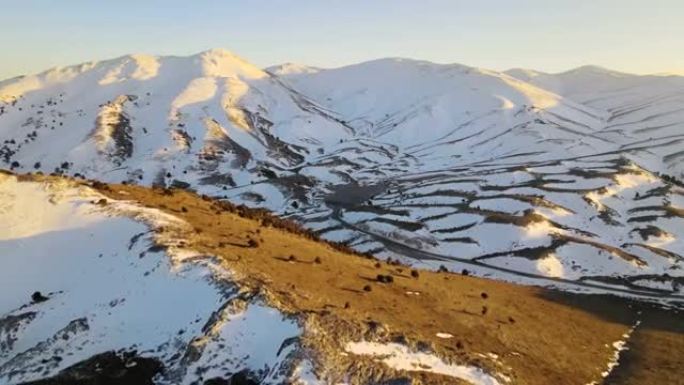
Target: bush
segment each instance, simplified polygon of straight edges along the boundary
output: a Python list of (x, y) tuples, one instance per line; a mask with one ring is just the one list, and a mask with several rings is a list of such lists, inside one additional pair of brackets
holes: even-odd
[(248, 241), (248, 247), (253, 248), (255, 248), (259, 246), (259, 242), (256, 240), (252, 238), (249, 238)]
[(378, 274), (376, 278), (377, 281), (383, 283), (390, 283), (394, 282), (394, 280), (393, 276), (389, 275), (386, 275)]
[[(300, 224), (290, 219), (284, 219), (276, 216), (267, 210), (262, 208), (251, 208), (244, 205), (238, 205), (225, 201), (215, 201), (214, 204), (217, 209), (237, 215), (243, 218), (259, 221), (263, 227), (270, 227), (278, 229), (298, 235), (308, 239), (326, 244), (335, 250), (344, 253), (351, 254), (363, 257), (373, 257), (368, 253), (361, 253), (356, 251), (344, 243), (329, 241), (321, 239), (318, 234), (309, 229), (305, 228)], [(212, 200), (206, 195), (201, 198), (206, 201)]]
[(31, 297), (33, 302), (38, 303), (43, 302), (48, 300), (48, 297), (44, 296), (40, 291), (37, 291), (33, 293)]

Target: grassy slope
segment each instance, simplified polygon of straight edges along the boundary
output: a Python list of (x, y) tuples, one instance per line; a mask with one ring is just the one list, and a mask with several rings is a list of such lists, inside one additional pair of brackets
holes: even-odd
[[(360, 360), (339, 355), (343, 342), (364, 337), (389, 338), (403, 336), (412, 343), (426, 342), (442, 356), (460, 363), (473, 363), (511, 377), (517, 384), (585, 384), (599, 378), (613, 352), (612, 343), (630, 328), (637, 318), (642, 318), (643, 324), (634, 334), (633, 358), (625, 369), (634, 373), (620, 383), (628, 383), (636, 375), (651, 383), (676, 383), (684, 363), (684, 330), (662, 331), (665, 325), (682, 324), (683, 317), (656, 311), (640, 317), (628, 302), (614, 298), (574, 296), (484, 279), (445, 273), (421, 271), (419, 278), (412, 278), (407, 268), (374, 261), (363, 257), (341, 253), (326, 245), (277, 229), (264, 227), (257, 221), (241, 217), (193, 194), (179, 191), (169, 195), (134, 186), (114, 186), (112, 191), (101, 191), (115, 199), (132, 199), (148, 206), (162, 209), (184, 219), (198, 230), (189, 237), (189, 247), (210, 254), (220, 256), (228, 268), (234, 271), (240, 284), (259, 290), (276, 306), (287, 312), (300, 315), (310, 329), (322, 329), (326, 333), (307, 333), (305, 343), (321, 352), (321, 362), (328, 362), (328, 374), (339, 375), (352, 369), (368, 378), (390, 375)], [(384, 284), (374, 281), (378, 273), (394, 275), (394, 284)], [(494, 353), (499, 356), (499, 364), (478, 354)], [(454, 334), (453, 339), (440, 339), (435, 336), (439, 331)], [(258, 239), (259, 247), (245, 247), (250, 239)], [(448, 378), (430, 378), (429, 382), (441, 381), (454, 383)], [(420, 292), (419, 296), (407, 295), (407, 291)], [(363, 291), (365, 285), (371, 285), (372, 292)], [(287, 261), (292, 254), (297, 261)], [(320, 265), (313, 261), (320, 257)]]
[[(98, 191), (112, 198), (136, 201), (143, 205), (163, 210), (185, 220), (196, 230), (192, 234), (183, 234), (189, 248), (220, 257), (226, 267), (234, 272), (237, 283), (249, 291), (263, 296), (272, 305), (299, 318), (304, 327), (303, 346), (317, 352), (318, 371), (340, 381), (345, 373), (352, 373), (352, 383), (405, 376), (361, 357), (340, 354), (347, 341), (360, 339), (403, 340), (417, 346), (426, 344), (449, 361), (479, 365), (492, 373), (501, 373), (511, 378), (514, 384), (546, 385), (586, 384), (599, 379), (614, 351), (611, 343), (621, 339), (637, 319), (643, 320), (630, 342), (631, 351), (624, 354), (624, 362), (607, 381), (611, 384), (683, 384), (684, 352), (684, 317), (676, 313), (644, 308), (621, 299), (599, 296), (580, 296), (457, 274), (421, 271), (419, 278), (411, 277), (409, 269), (338, 251), (326, 244), (275, 228), (263, 226), (259, 221), (242, 217), (213, 201), (180, 190), (165, 194), (158, 190), (126, 185), (98, 186)], [(453, 378), (414, 372), (410, 376), (426, 383), (455, 383)], [(395, 283), (385, 284), (375, 281), (377, 274), (393, 275)], [(435, 335), (440, 332), (451, 333), (455, 338), (441, 339)], [(498, 354), (498, 361), (481, 355), (488, 353)], [(249, 247), (250, 238), (258, 241), (258, 247)], [(373, 289), (369, 292), (362, 290), (367, 284)], [(421, 295), (407, 295), (408, 290)]]

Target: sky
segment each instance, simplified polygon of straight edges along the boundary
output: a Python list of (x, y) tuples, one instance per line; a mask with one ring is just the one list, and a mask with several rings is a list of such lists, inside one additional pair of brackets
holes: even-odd
[(684, 73), (684, 0), (392, 0), (153, 0), (22, 0), (1, 2), (0, 8), (0, 79), (41, 71), (47, 68), (116, 57), (131, 53), (144, 53), (164, 55), (188, 55), (212, 48), (225, 48), (261, 67), (288, 62), (324, 67), (335, 67), (383, 57), (405, 57), (443, 63), (457, 63), (498, 70), (518, 67), (557, 72), (588, 64), (634, 73)]

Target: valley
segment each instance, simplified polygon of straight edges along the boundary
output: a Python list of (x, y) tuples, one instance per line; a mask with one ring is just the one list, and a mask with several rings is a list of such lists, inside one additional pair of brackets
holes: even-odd
[[(103, 349), (154, 357), (164, 370), (156, 374), (154, 383), (196, 383), (246, 372), (257, 383), (398, 383), (546, 384), (550, 381), (559, 384), (635, 384), (639, 381), (677, 383), (682, 357), (676, 353), (684, 344), (681, 313), (611, 296), (570, 294), (560, 291), (512, 284), (461, 273), (419, 271), (400, 264), (379, 261), (306, 236), (306, 231), (262, 212), (238, 207), (183, 191), (85, 182), (54, 177), (5, 175), (0, 185), (3, 195), (19, 193), (34, 206), (51, 205), (94, 244), (75, 254), (73, 229), (40, 232), (28, 239), (27, 230), (1, 243), (4, 255), (33, 256), (27, 247), (41, 248), (41, 237), (52, 243), (50, 258), (62, 271), (33, 282), (25, 278), (32, 269), (11, 263), (5, 273), (24, 277), (26, 288), (17, 287), (8, 313), (2, 318), (5, 361), (0, 367), (1, 379), (18, 382), (55, 374)], [(26, 303), (22, 293), (39, 288), (47, 295), (44, 302)], [(141, 319), (124, 316), (140, 305), (147, 309)], [(85, 277), (103, 283), (102, 289), (84, 291), (91, 283)], [(4, 217), (21, 212), (22, 206), (3, 209)], [(160, 329), (150, 317), (166, 317)], [(109, 244), (97, 240), (105, 229)], [(25, 353), (21, 352), (31, 341), (37, 344)], [(147, 336), (138, 338), (130, 331), (139, 330)], [(122, 337), (131, 338), (136, 354)], [(648, 365), (657, 360), (657, 372)], [(128, 330), (118, 337), (115, 330)], [(36, 333), (46, 334), (43, 342)]]
[(50, 69), (42, 73), (0, 81), (0, 182), (0, 252), (8, 266), (0, 276), (11, 290), (0, 301), (0, 383), (68, 384), (80, 376), (95, 382), (92, 367), (110, 366), (114, 372), (148, 383), (443, 384), (681, 384), (684, 282), (684, 76), (630, 75), (590, 65), (555, 74), (523, 69), (501, 71), (391, 57), (328, 70), (292, 63), (261, 69), (229, 51), (216, 49), (185, 57), (137, 55)]

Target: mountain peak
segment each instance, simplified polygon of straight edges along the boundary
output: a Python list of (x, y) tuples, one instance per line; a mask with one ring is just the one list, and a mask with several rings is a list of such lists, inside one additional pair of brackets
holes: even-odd
[(512, 68), (503, 72), (508, 75), (524, 81), (528, 81), (528, 80), (536, 77), (542, 75), (547, 75), (547, 73), (531, 69), (525, 68)]
[(260, 78), (268, 75), (264, 71), (228, 50), (221, 48), (216, 48), (207, 50), (194, 55), (200, 62), (203, 72), (205, 76), (222, 77), (234, 76), (236, 74), (252, 78)]
[(279, 76), (296, 75), (303, 74), (310, 74), (318, 72), (322, 70), (321, 68), (310, 66), (305, 65), (296, 63), (287, 62), (280, 64), (271, 66), (266, 68), (265, 71), (272, 73)]
[(617, 71), (600, 66), (596, 65), (584, 65), (579, 67), (562, 72), (556, 75), (592, 75), (615, 76), (621, 77), (630, 76), (634, 76), (627, 73)]
[(225, 48), (219, 47), (214, 47), (216, 48), (211, 48), (204, 51), (201, 51), (200, 54), (207, 54), (220, 55), (233, 56), (237, 56), (231, 51)]

